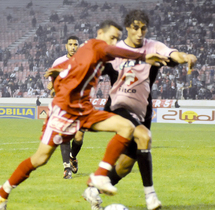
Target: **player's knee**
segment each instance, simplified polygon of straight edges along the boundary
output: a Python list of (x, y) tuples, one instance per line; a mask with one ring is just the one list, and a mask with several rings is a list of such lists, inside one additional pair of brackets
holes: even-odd
[(148, 132), (143, 133), (141, 136), (140, 140), (141, 142), (140, 144), (141, 146), (142, 144), (141, 149), (150, 149), (151, 147), (151, 133), (148, 129)]
[(78, 131), (75, 136), (74, 139), (75, 143), (80, 144), (82, 144), (83, 140), (84, 134), (82, 131)]
[(144, 130), (144, 133), (143, 131), (139, 132), (135, 132), (135, 141), (137, 144), (138, 149), (150, 149), (151, 147), (151, 134), (150, 130)]
[(81, 138), (77, 137), (79, 138), (74, 138), (75, 143), (78, 144), (82, 144), (83, 142), (83, 138)]
[(36, 159), (33, 155), (31, 159), (32, 165), (36, 168), (37, 168), (44, 165), (48, 162), (49, 158), (46, 156), (41, 156), (37, 158)]
[(149, 130), (145, 132), (142, 134), (142, 141), (149, 143), (151, 140), (151, 131)]
[(47, 164), (48, 160), (44, 160), (40, 162), (39, 163), (38, 167), (42, 166)]

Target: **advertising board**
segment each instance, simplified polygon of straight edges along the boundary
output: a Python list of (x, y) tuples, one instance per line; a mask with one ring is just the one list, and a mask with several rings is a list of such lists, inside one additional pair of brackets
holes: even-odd
[(8, 118), (25, 119), (36, 119), (36, 107), (34, 106), (0, 106), (0, 118)]
[(190, 109), (192, 108), (187, 109), (183, 108), (183, 109), (178, 108), (180, 109), (168, 108), (170, 109), (157, 109), (157, 122), (166, 123), (180, 123), (193, 124), (215, 124), (215, 109)]

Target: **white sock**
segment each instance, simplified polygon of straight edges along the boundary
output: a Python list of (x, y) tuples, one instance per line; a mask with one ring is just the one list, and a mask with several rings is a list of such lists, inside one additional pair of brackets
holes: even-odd
[(11, 186), (8, 180), (2, 185), (4, 186), (2, 186), (5, 192), (9, 194), (13, 188), (17, 187), (15, 186)]
[(99, 163), (99, 167), (103, 168), (109, 171), (111, 171), (112, 167), (109, 163), (102, 161)]
[(148, 187), (144, 187), (144, 192), (147, 197), (148, 194), (155, 193), (154, 187), (152, 186)]
[(63, 162), (65, 163), (63, 163), (64, 169), (66, 168), (70, 168), (70, 166), (71, 168), (70, 163)]

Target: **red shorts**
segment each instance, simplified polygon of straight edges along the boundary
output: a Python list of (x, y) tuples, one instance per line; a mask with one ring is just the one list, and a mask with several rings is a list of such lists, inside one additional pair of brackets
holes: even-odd
[(52, 146), (57, 146), (62, 143), (70, 141), (75, 135), (77, 131), (81, 128), (86, 129), (90, 129), (92, 125), (98, 122), (105, 120), (116, 114), (114, 114), (109, 112), (96, 110), (92, 110), (88, 115), (82, 116), (78, 116), (72, 115), (63, 110), (59, 107), (55, 105), (54, 107), (51, 107), (50, 111), (49, 109), (49, 114), (42, 128), (42, 135), (40, 138), (43, 143)]

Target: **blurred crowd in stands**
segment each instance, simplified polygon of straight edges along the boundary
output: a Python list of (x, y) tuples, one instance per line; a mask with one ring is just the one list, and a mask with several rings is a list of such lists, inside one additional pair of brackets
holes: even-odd
[[(211, 0), (165, 0), (161, 3), (131, 1), (122, 5), (117, 3), (97, 3), (93, 4), (83, 0), (78, 2), (70, 0), (63, 0), (59, 8), (40, 7), (35, 5), (32, 1), (27, 4), (25, 8), (18, 9), (14, 6), (13, 13), (9, 9), (0, 17), (4, 19), (4, 30), (0, 31), (0, 35), (4, 41), (0, 43), (0, 97), (49, 97), (49, 92), (46, 87), (48, 82), (43, 77), (44, 73), (53, 63), (55, 59), (66, 54), (65, 49), (65, 44), (66, 38), (70, 35), (77, 35), (83, 42), (88, 39), (95, 37), (99, 22), (105, 19), (113, 19), (122, 24), (124, 16), (130, 9), (141, 8), (147, 11), (150, 17), (149, 31), (146, 37), (160, 41), (173, 48), (189, 53), (195, 54), (198, 59), (196, 66), (190, 72), (185, 65), (173, 68), (163, 67), (159, 73), (156, 81), (152, 88), (152, 95), (154, 99), (215, 99), (215, 85), (214, 81), (215, 59), (215, 3)], [(92, 91), (92, 97), (107, 98), (110, 87), (109, 78), (105, 76), (101, 79), (97, 90)], [(20, 40), (19, 44), (15, 46), (15, 40)], [(126, 36), (125, 30), (123, 38)]]

